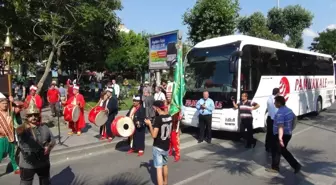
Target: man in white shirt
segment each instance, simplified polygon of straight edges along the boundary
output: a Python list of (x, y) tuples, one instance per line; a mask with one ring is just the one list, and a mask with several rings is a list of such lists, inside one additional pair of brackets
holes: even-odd
[(166, 101), (166, 99), (165, 95), (162, 91), (161, 87), (156, 86), (158, 87), (155, 88), (155, 92), (154, 97), (155, 101), (164, 101), (162, 102)]
[(267, 152), (271, 152), (271, 148), (273, 135), (273, 123), (275, 115), (276, 114), (278, 110), (275, 106), (274, 103), (275, 99), (274, 98), (279, 95), (279, 88), (274, 88), (271, 97), (270, 95), (267, 101), (267, 108), (268, 112), (267, 123), (267, 131), (265, 141), (265, 149)]
[(119, 98), (120, 92), (120, 88), (118, 84), (117, 85), (116, 80), (113, 79), (112, 82), (112, 86), (114, 90), (114, 92), (117, 98)]

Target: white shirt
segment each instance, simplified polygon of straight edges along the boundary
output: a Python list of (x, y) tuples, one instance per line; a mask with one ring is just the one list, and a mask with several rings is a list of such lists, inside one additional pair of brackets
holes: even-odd
[(160, 93), (155, 93), (154, 96), (155, 101), (165, 101), (166, 99), (165, 94), (162, 92), (158, 92)]
[(274, 101), (275, 96), (273, 95), (269, 96), (269, 97), (267, 101), (267, 104), (268, 116), (270, 116), (273, 121), (274, 119), (274, 118), (278, 110), (275, 106), (274, 103), (275, 99)]
[(120, 92), (120, 88), (118, 84), (113, 84), (112, 86), (114, 89), (115, 93), (118, 99)]

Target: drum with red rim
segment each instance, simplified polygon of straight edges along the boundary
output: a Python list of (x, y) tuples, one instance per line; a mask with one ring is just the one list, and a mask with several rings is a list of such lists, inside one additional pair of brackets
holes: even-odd
[(99, 127), (105, 124), (108, 119), (108, 115), (106, 110), (104, 110), (106, 109), (100, 106), (95, 106), (97, 107), (92, 108), (89, 113), (88, 116), (88, 120), (92, 123)]
[(64, 117), (64, 120), (70, 122), (70, 121), (73, 122), (77, 122), (79, 118), (80, 113), (80, 109), (79, 106), (71, 104), (70, 104), (66, 106), (65, 105), (63, 113)]
[(133, 135), (135, 130), (135, 126), (132, 119), (129, 117), (123, 116), (119, 116), (115, 118), (111, 125), (111, 128), (113, 135), (120, 137), (129, 137)]

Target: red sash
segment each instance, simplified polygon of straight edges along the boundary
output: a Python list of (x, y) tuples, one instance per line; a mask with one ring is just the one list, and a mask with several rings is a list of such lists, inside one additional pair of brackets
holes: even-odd
[(11, 128), (12, 123), (7, 123), (10, 121), (12, 121), (10, 117), (6, 118), (3, 114), (3, 113), (0, 112), (0, 127), (4, 130), (6, 138), (7, 137), (9, 141), (9, 142), (13, 142), (14, 140), (14, 134), (12, 126)]

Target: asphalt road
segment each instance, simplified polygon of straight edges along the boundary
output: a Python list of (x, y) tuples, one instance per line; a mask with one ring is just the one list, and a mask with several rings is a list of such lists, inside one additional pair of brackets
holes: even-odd
[[(269, 166), (271, 157), (264, 150), (264, 133), (258, 133), (254, 135), (258, 140), (257, 147), (253, 149), (245, 149), (243, 143), (232, 141), (232, 134), (225, 132), (214, 132), (214, 139), (212, 144), (203, 143), (198, 144), (194, 136), (196, 129), (187, 129), (187, 132), (181, 135), (181, 143), (182, 157), (180, 162), (174, 163), (172, 158), (170, 158), (169, 165), (169, 184), (174, 185), (222, 185), (226, 184), (235, 185), (249, 184), (254, 185), (280, 184), (291, 185), (336, 185), (336, 106), (330, 109), (325, 111), (318, 117), (307, 116), (300, 121), (295, 130), (289, 145), (289, 149), (302, 165), (302, 172), (295, 175), (286, 161), (282, 157), (282, 166), (280, 175), (272, 175), (265, 172), (264, 168)], [(52, 166), (52, 184), (57, 185), (79, 184), (83, 185), (90, 184), (98, 184), (140, 185), (155, 184), (156, 180), (156, 175), (155, 170), (152, 166), (151, 153), (151, 148), (152, 140), (147, 140), (146, 145), (145, 155), (137, 158), (136, 154), (131, 155), (127, 155), (125, 151), (109, 151), (98, 156), (93, 156)], [(15, 185), (19, 184), (19, 176), (12, 174), (0, 177), (0, 184), (9, 185)], [(37, 176), (33, 184), (38, 184)]]

